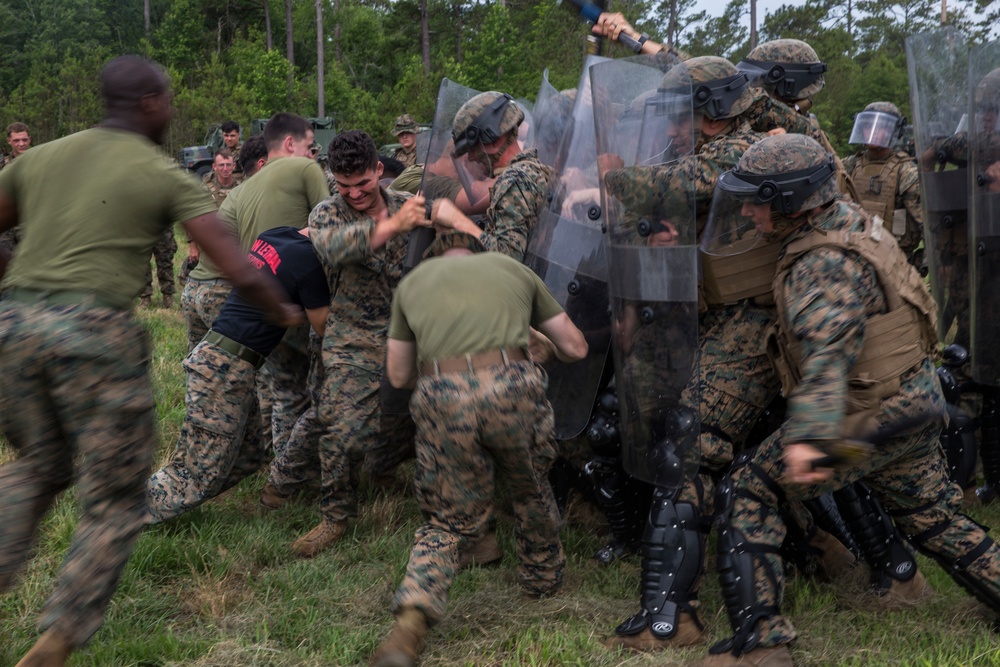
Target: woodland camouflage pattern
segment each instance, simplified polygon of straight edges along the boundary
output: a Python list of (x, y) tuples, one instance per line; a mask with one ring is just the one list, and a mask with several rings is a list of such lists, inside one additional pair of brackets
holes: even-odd
[(186, 414), (177, 445), (170, 462), (150, 477), (146, 484), (148, 510), (153, 524), (170, 520), (216, 496), (260, 469), (270, 454), (262, 437), (255, 385), (256, 372), (253, 365), (203, 340), (184, 361), (187, 383), (185, 402)]
[[(37, 524), (57, 495), (77, 478), (77, 500), (82, 512), (56, 588), (44, 606), (40, 626), (66, 636), (78, 648), (101, 627), (102, 617), (141, 528), (145, 511), (144, 483), (150, 469), (155, 445), (154, 403), (147, 375), (149, 356), (145, 330), (130, 314), (110, 309), (73, 306), (45, 307), (4, 300), (0, 305), (0, 427), (19, 457), (0, 469), (0, 594), (13, 584), (14, 574), (30, 555)], [(72, 415), (72, 420), (60, 420), (59, 415)], [(74, 458), (82, 464), (75, 470)]]
[(418, 431), (417, 501), (427, 521), (417, 531), (406, 575), (396, 594), (392, 610), (413, 606), (424, 612), (433, 624), (444, 615), (448, 590), (458, 571), (462, 548), (475, 543), (493, 515), (494, 470), (505, 480), (517, 525), (516, 538), (519, 583), (527, 594), (537, 597), (557, 592), (563, 584), (565, 558), (559, 537), (560, 519), (547, 475), (557, 451), (551, 437), (553, 423), (540, 371), (527, 361), (475, 371), (421, 377), (411, 403)]
[[(824, 246), (804, 254), (794, 265), (786, 280), (786, 299), (777, 306), (787, 311), (791, 335), (805, 344), (801, 382), (791, 396), (787, 422), (752, 454), (751, 465), (738, 465), (733, 474), (735, 503), (730, 525), (756, 547), (778, 549), (786, 530), (778, 509), (785, 502), (815, 496), (861, 479), (869, 485), (911, 541), (953, 563), (988, 539), (980, 525), (957, 513), (962, 500), (960, 487), (949, 483), (945, 462), (938, 443), (945, 406), (930, 358), (902, 375), (900, 392), (882, 400), (879, 406), (879, 427), (895, 424), (904, 418), (925, 415), (929, 421), (924, 425), (880, 444), (863, 464), (838, 467), (830, 481), (821, 484), (784, 486), (778, 493), (762, 477), (780, 481), (784, 475), (783, 448), (786, 443), (808, 442), (817, 446), (838, 436), (847, 401), (847, 372), (861, 348), (867, 318), (887, 310), (884, 294), (878, 284), (874, 267), (849, 252)], [(755, 584), (759, 605), (779, 605), (785, 580), (779, 556), (770, 553), (755, 555)], [(971, 562), (966, 571), (996, 596), (1000, 594), (1000, 548), (988, 541), (989, 548)], [(809, 222), (818, 229), (862, 229), (865, 215), (846, 203), (838, 202)], [(789, 620), (779, 614), (760, 622), (758, 629), (763, 647), (790, 641), (797, 635)], [(766, 575), (765, 564), (776, 577), (774, 582)]]
[[(174, 233), (173, 225), (164, 230), (162, 238), (154, 246), (152, 253), (157, 269), (157, 280), (161, 294), (165, 297), (174, 295), (175, 289), (173, 260), (178, 248)], [(138, 295), (140, 299), (149, 298), (153, 295), (152, 276), (152, 268), (147, 265), (146, 281), (144, 286)]]
[(208, 332), (230, 294), (233, 287), (223, 281), (189, 281), (182, 292), (181, 299), (181, 305), (187, 327), (189, 353), (191, 352)]
[(555, 176), (554, 169), (539, 162), (537, 149), (531, 149), (517, 155), (499, 175), (490, 190), (491, 203), (486, 213), (488, 221), (483, 234), (479, 237), (488, 250), (496, 251), (523, 262), (530, 236), (538, 221), (539, 213), (544, 210), (549, 189)]

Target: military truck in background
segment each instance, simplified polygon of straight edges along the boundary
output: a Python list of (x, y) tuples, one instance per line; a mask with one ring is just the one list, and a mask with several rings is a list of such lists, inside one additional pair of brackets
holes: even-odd
[[(180, 149), (179, 160), (182, 168), (196, 174), (200, 177), (211, 171), (215, 153), (224, 145), (221, 124), (214, 124), (209, 127), (203, 145), (187, 147)], [(327, 146), (337, 132), (335, 117), (309, 117), (308, 120), (315, 133), (315, 140), (319, 145), (319, 158), (325, 162)], [(253, 119), (250, 128), (250, 137), (262, 133), (268, 119)], [(246, 137), (245, 131), (241, 130), (241, 143)]]

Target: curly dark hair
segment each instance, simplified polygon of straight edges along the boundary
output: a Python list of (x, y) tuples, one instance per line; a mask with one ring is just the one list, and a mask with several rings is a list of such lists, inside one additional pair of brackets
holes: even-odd
[(330, 170), (335, 174), (348, 175), (360, 174), (376, 168), (379, 161), (378, 155), (374, 141), (367, 133), (359, 130), (348, 130), (337, 135), (330, 143), (328, 149), (328, 157)]

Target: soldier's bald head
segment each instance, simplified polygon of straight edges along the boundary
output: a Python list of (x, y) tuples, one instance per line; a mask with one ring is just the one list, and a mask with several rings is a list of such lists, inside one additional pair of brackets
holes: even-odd
[(114, 58), (105, 65), (100, 74), (101, 91), (109, 111), (133, 109), (144, 95), (164, 93), (168, 86), (168, 80), (162, 68), (153, 62), (131, 54)]

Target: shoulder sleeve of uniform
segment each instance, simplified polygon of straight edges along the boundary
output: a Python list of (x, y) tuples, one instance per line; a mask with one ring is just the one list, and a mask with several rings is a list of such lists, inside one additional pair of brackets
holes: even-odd
[(330, 189), (328, 180), (322, 168), (314, 161), (310, 161), (310, 164), (305, 168), (304, 173), (306, 188), (306, 193), (310, 208), (314, 207), (326, 199), (330, 196)]
[(906, 155), (905, 161), (901, 164), (900, 168), (898, 186), (898, 191), (901, 195), (912, 189), (916, 189), (916, 193), (919, 197), (919, 171), (915, 159)]
[(486, 238), (486, 245), (488, 249), (503, 253), (519, 261), (523, 260), (526, 251), (528, 238), (536, 222), (541, 199), (549, 184), (549, 172), (542, 168), (532, 168), (531, 164), (519, 163), (517, 165), (502, 172), (493, 187), (491, 206), (487, 214), (490, 224)]
[(162, 163), (163, 181), (170, 196), (168, 200), (169, 216), (172, 223), (181, 223), (205, 214), (216, 212), (217, 208), (212, 197), (201, 185), (198, 179), (165, 160)]
[(388, 337), (397, 340), (408, 342), (415, 342), (415, 336), (409, 325), (404, 312), (403, 303), (406, 297), (406, 283), (402, 282), (393, 295), (391, 307), (391, 315), (388, 330)]
[(558, 315), (565, 311), (554, 297), (551, 292), (539, 276), (523, 265), (518, 265), (530, 278), (534, 284), (534, 288), (535, 294), (533, 302), (533, 309), (531, 321), (532, 326), (537, 327), (542, 323)]

